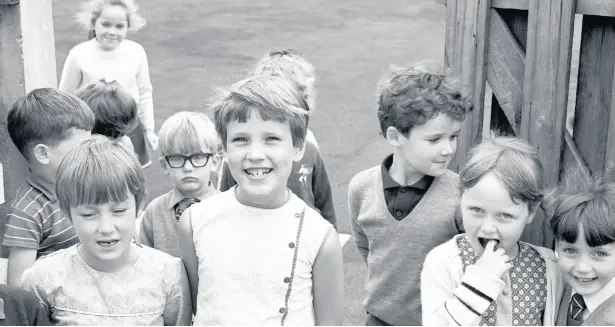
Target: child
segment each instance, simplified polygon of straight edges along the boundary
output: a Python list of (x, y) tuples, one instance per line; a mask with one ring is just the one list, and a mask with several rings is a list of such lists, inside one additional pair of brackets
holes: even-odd
[[(310, 112), (313, 112), (315, 105), (315, 90), (314, 86), (315, 80), (315, 71), (314, 66), (298, 53), (289, 49), (283, 49), (281, 50), (273, 51), (264, 56), (256, 65), (254, 72), (254, 76), (278, 76), (286, 78), (295, 83), (301, 93), (307, 102)], [(306, 141), (312, 143), (318, 150), (318, 144), (312, 132), (308, 127), (306, 137)]]
[(602, 179), (588, 178), (579, 173), (571, 172), (560, 188), (556, 190), (556, 195), (553, 202), (553, 215), (550, 221), (556, 240), (556, 252), (560, 269), (568, 285), (561, 302), (557, 324), (566, 326), (593, 325), (615, 326), (615, 220), (615, 184)]
[(166, 175), (171, 178), (174, 186), (171, 191), (153, 200), (145, 210), (140, 227), (139, 239), (140, 243), (165, 252), (177, 257), (181, 257), (178, 240), (178, 221), (183, 211), (193, 204), (218, 193), (210, 180), (210, 173), (216, 170), (218, 163), (218, 153), (219, 139), (212, 121), (204, 113), (190, 112), (180, 112), (173, 115), (164, 122), (159, 132), (161, 154), (160, 163), (164, 170)]
[[(314, 136), (308, 129), (304, 154), (300, 161), (294, 162), (287, 185), (292, 192), (318, 212), (337, 229), (337, 223), (329, 178), (324, 162), (321, 156)], [(314, 70), (313, 66), (300, 56), (289, 50), (283, 50), (270, 53), (257, 64), (255, 71), (255, 76), (279, 76), (287, 78), (295, 83), (308, 103), (309, 110), (313, 109), (313, 90)], [(225, 161), (220, 175), (219, 190), (226, 191), (236, 184)]]
[(194, 325), (340, 325), (343, 317), (343, 267), (340, 243), (334, 228), (315, 211), (309, 207), (286, 187), (293, 161), (302, 158), (306, 132), (306, 103), (296, 88), (284, 78), (259, 76), (248, 78), (223, 95), (223, 99), (213, 106), (216, 129), (221, 138), (236, 186), (227, 191), (206, 199), (186, 210), (180, 220), (180, 249), (189, 275), (195, 313)]
[(94, 84), (89, 85), (77, 92), (76, 96), (86, 102), (95, 115), (95, 122), (92, 134), (100, 134), (113, 139), (117, 139), (129, 148), (133, 149), (132, 143), (126, 134), (135, 128), (137, 122), (138, 124), (136, 103), (130, 94), (124, 90), (120, 84), (116, 82), (107, 82), (102, 80)]
[(465, 114), (473, 108), (452, 85), (451, 79), (441, 74), (430, 72), (418, 65), (410, 68), (393, 71), (380, 87), (378, 114), (382, 133), (393, 148), (393, 153), (385, 158), (382, 164), (359, 173), (352, 178), (349, 184), (349, 210), (353, 235), (360, 253), (367, 264), (368, 276), (366, 287), (367, 297), (363, 303), (368, 315), (366, 325), (421, 325), (421, 308), (419, 282), (419, 274), (425, 257), (429, 251), (458, 233), (462, 228), (455, 218), (459, 199), (458, 175), (446, 169), (456, 150), (457, 139)]
[(82, 12), (78, 14), (79, 21), (84, 27), (91, 31), (94, 38), (78, 45), (71, 49), (65, 62), (58, 89), (72, 93), (76, 93), (78, 89), (97, 82), (102, 79), (109, 81), (116, 81), (130, 93), (137, 103), (139, 122), (136, 127), (129, 135), (140, 161), (145, 169), (151, 162), (143, 137), (143, 132), (152, 149), (157, 149), (158, 139), (154, 131), (155, 127), (152, 94), (152, 85), (150, 80), (147, 56), (142, 46), (136, 42), (125, 39), (127, 31), (136, 31), (146, 24), (137, 11), (137, 7), (133, 0), (92, 0), (85, 4)]
[(50, 321), (55, 325), (189, 325), (191, 321), (191, 306), (188, 280), (181, 260), (160, 251), (139, 245), (133, 242), (136, 214), (145, 198), (144, 174), (137, 159), (129, 149), (117, 141), (100, 136), (82, 144), (70, 152), (62, 162), (58, 170), (56, 190), (61, 209), (73, 223), (81, 243), (40, 259), (23, 274), (23, 287), (36, 295), (50, 316)]
[(71, 223), (61, 212), (55, 193), (56, 171), (61, 161), (68, 151), (83, 141), (91, 137), (91, 130), (94, 124), (94, 114), (83, 101), (69, 94), (49, 88), (34, 89), (14, 104), (8, 113), (7, 122), (7, 129), (12, 141), (28, 162), (30, 172), (24, 183), (18, 188), (9, 212), (3, 242), (10, 250), (8, 266), (8, 284), (19, 286), (23, 271), (34, 263), (37, 258), (55, 251), (69, 247), (79, 242)]
[(446, 325), (533, 326), (554, 324), (563, 290), (563, 284), (553, 251), (519, 241), (525, 227), (531, 223), (542, 199), (544, 183), (543, 168), (536, 151), (528, 144), (520, 139), (508, 137), (490, 137), (473, 149), (469, 161), (460, 173), (462, 193), (461, 198), (461, 211), (466, 234), (458, 235), (434, 249), (427, 255), (421, 274), (421, 290), (423, 325)]
[(15, 286), (0, 284), (0, 326), (49, 326), (49, 321), (47, 315), (41, 306), (38, 300), (32, 293)]

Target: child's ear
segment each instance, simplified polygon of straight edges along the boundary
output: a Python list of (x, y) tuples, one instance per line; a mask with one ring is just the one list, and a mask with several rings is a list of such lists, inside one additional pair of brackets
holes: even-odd
[(168, 170), (168, 165), (164, 157), (160, 157), (158, 161), (163, 171), (163, 173), (165, 176), (169, 176), (170, 174)]
[(390, 126), (389, 126), (386, 131), (386, 135), (385, 136), (387, 140), (392, 146), (397, 147), (401, 146), (401, 139), (399, 138), (403, 137), (403, 135), (396, 127)]
[(218, 171), (220, 167), (221, 161), (222, 163), (222, 158), (221, 154), (215, 153), (214, 153), (210, 159), (211, 171)]
[(44, 165), (48, 165), (50, 162), (51, 153), (49, 148), (47, 145), (43, 144), (38, 144), (34, 146), (33, 151), (33, 156), (35, 160)]
[(293, 161), (295, 162), (299, 162), (303, 157), (305, 152), (306, 144), (306, 142), (308, 141), (304, 140), (300, 147), (296, 147), (294, 148)]
[(527, 225), (531, 224), (536, 214), (538, 205), (537, 207), (532, 210), (530, 210), (529, 216), (526, 222), (526, 226)]

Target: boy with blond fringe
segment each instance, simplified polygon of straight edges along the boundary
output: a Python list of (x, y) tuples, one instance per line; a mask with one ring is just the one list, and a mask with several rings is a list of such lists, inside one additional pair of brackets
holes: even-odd
[(166, 176), (170, 178), (173, 184), (172, 190), (153, 200), (147, 207), (142, 217), (138, 239), (140, 243), (165, 252), (177, 257), (181, 256), (179, 249), (178, 236), (178, 221), (184, 211), (190, 206), (218, 193), (210, 179), (211, 172), (216, 170), (219, 162), (218, 148), (220, 142), (213, 123), (205, 114), (194, 112), (180, 112), (173, 115), (164, 122), (159, 132), (161, 156), (159, 160)]

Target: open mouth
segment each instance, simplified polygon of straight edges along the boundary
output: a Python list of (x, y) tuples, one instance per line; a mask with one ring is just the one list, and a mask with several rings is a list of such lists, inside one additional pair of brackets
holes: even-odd
[(118, 240), (110, 240), (108, 241), (98, 241), (97, 244), (103, 247), (111, 247), (118, 243)]
[(247, 172), (245, 173), (252, 177), (260, 177), (265, 176), (270, 173), (273, 169), (269, 168), (253, 168), (251, 169), (246, 169), (243, 171)]
[(583, 278), (575, 276), (573, 276), (575, 280), (579, 283), (583, 284), (590, 283), (597, 279), (596, 277), (592, 278)]
[(479, 237), (478, 240), (480, 244), (483, 248), (486, 248), (486, 245), (491, 241), (495, 241), (496, 243), (495, 247), (497, 247), (499, 245), (500, 241), (496, 239), (486, 238)]

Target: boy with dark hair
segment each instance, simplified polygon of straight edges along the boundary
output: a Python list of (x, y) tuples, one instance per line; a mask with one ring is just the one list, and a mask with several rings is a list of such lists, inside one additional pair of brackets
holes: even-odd
[(18, 189), (9, 213), (2, 245), (10, 248), (8, 267), (8, 284), (19, 285), (23, 271), (31, 266), (39, 257), (78, 243), (78, 239), (71, 223), (60, 210), (55, 193), (55, 176), (60, 162), (71, 149), (90, 137), (95, 119), (91, 110), (83, 101), (67, 93), (50, 88), (34, 89), (13, 105), (8, 114), (7, 129), (12, 141), (29, 163), (30, 173), (26, 180)]
[(384, 159), (382, 164), (359, 173), (352, 178), (349, 185), (349, 206), (352, 232), (359, 251), (367, 264), (368, 276), (364, 306), (368, 314), (366, 325), (421, 325), (420, 274), (423, 262), (428, 252), (438, 245), (445, 242), (463, 229), (456, 215), (459, 202), (459, 176), (446, 168), (456, 151), (457, 139), (465, 114), (473, 108), (461, 95), (448, 77), (416, 67), (394, 71), (379, 88), (378, 113), (382, 133), (393, 148), (393, 153)]

